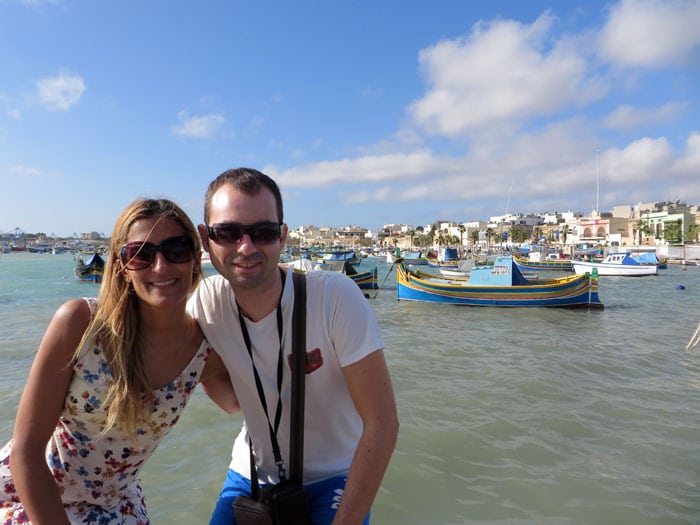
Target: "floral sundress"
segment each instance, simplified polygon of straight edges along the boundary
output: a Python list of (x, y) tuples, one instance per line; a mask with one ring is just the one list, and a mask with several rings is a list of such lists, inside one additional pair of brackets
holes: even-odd
[[(200, 380), (202, 371), (211, 350), (205, 339), (193, 358), (177, 378), (167, 385), (156, 390), (150, 417), (146, 424), (138, 429), (135, 437), (127, 436), (118, 428), (113, 428), (105, 435), (99, 435), (106, 421), (106, 412), (103, 402), (111, 381), (111, 374), (101, 348), (96, 344), (75, 363), (73, 376), (67, 392), (61, 416), (46, 449), (47, 462), (59, 487), (67, 514), (72, 524), (148, 525), (149, 519), (139, 478), (141, 467), (180, 418), (181, 413)], [(29, 520), (16, 494), (10, 466), (11, 439), (0, 451), (0, 525), (29, 524)]]

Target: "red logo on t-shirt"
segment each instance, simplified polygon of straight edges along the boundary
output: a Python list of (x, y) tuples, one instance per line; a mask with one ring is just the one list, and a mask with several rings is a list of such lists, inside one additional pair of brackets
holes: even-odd
[[(318, 347), (315, 349), (306, 353), (306, 375), (310, 374), (319, 368), (323, 365), (323, 359), (321, 351)], [(289, 353), (288, 358), (288, 363), (290, 368), (293, 368), (293, 355)]]

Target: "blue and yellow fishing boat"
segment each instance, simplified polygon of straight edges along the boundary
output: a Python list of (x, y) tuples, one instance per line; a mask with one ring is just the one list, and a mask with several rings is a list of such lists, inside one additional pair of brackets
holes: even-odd
[(539, 279), (531, 281), (525, 278), (514, 263), (512, 257), (497, 257), (493, 265), (485, 266), (476, 266), (471, 269), (468, 281), (449, 280), (426, 275), (416, 270), (408, 270), (402, 260), (397, 261), (397, 299), (402, 300), (420, 301), (473, 306), (533, 307), (571, 307), (604, 308), (598, 294), (598, 279), (596, 274), (575, 275), (553, 279)]
[(513, 259), (514, 264), (522, 271), (550, 271), (573, 272), (573, 265), (571, 260), (567, 258), (546, 258), (542, 259), (538, 258), (525, 258), (515, 255), (514, 254)]

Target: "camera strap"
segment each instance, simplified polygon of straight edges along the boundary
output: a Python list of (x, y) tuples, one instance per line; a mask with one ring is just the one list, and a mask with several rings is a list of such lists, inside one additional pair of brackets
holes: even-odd
[(292, 372), (291, 393), (292, 401), (290, 413), (290, 442), (289, 479), (301, 483), (303, 479), (305, 389), (305, 381), (307, 361), (306, 346), (306, 278), (305, 274), (293, 271), (294, 299), (292, 340), (293, 346), (291, 366)]
[[(305, 274), (293, 272), (294, 297), (292, 341), (293, 350), (290, 365), (292, 372), (292, 379), (290, 417), (290, 467), (288, 479), (284, 466), (277, 437), (282, 412), (281, 393), (283, 374), (283, 320), (281, 302), (285, 280), (285, 274), (281, 269), (282, 289), (276, 310), (278, 334), (280, 342), (277, 365), (277, 382), (278, 398), (275, 413), (274, 426), (270, 421), (270, 417), (262, 384), (253, 358), (251, 341), (240, 306), (238, 308), (239, 320), (244, 341), (251, 360), (256, 387), (267, 421), (274, 458), (279, 470), (280, 481), (293, 480), (301, 482), (303, 474), (303, 440), (304, 430), (303, 426), (305, 391), (306, 354), (305, 350), (306, 306)], [(252, 439), (249, 433), (251, 488), (251, 496), (257, 499), (259, 491), (258, 475), (252, 450)]]
[(283, 373), (283, 343), (282, 338), (283, 328), (283, 324), (281, 302), (281, 298), (284, 288), (284, 273), (281, 271), (282, 279), (282, 291), (277, 305), (276, 312), (279, 343), (276, 384), (277, 385), (278, 397), (275, 411), (274, 426), (271, 422), (266, 399), (258, 371), (253, 358), (251, 341), (241, 309), (238, 305), (239, 320), (244, 341), (251, 360), (254, 376), (256, 386), (263, 410), (267, 419), (273, 453), (279, 472), (280, 479), (286, 479), (286, 475), (276, 434), (280, 424), (282, 408), (281, 397), (281, 392)]

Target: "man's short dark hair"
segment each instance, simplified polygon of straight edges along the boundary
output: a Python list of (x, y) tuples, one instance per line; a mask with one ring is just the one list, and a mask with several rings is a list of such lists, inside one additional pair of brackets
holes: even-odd
[(239, 191), (249, 195), (255, 195), (264, 187), (269, 189), (275, 197), (277, 208), (278, 222), (284, 222), (283, 213), (283, 206), (281, 193), (277, 184), (271, 177), (257, 170), (250, 168), (241, 167), (239, 168), (226, 170), (214, 179), (210, 184), (205, 195), (204, 216), (205, 224), (209, 225), (209, 218), (211, 202), (213, 195), (225, 184), (230, 184)]

